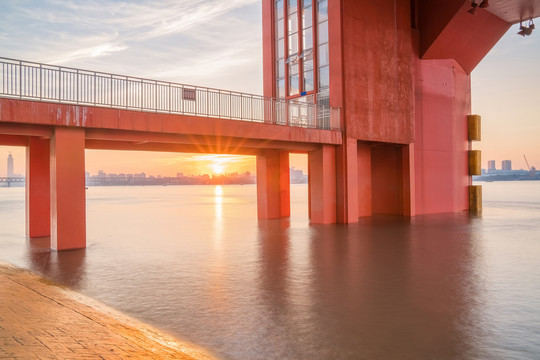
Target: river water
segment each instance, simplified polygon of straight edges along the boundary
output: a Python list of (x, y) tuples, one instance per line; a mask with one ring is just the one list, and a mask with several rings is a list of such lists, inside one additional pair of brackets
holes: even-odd
[(24, 235), (24, 188), (0, 188), (0, 259), (42, 274), (190, 342), (204, 347), (221, 359), (529, 359), (540, 358), (540, 182), (484, 182), (484, 213), (476, 218), (464, 213), (407, 218), (384, 216), (363, 219), (356, 225), (310, 226), (307, 216), (307, 186), (292, 185), (292, 215), (290, 219), (260, 221), (256, 220), (256, 190), (254, 186), (91, 187), (87, 190), (87, 249), (60, 253), (48, 251), (48, 239), (26, 239)]

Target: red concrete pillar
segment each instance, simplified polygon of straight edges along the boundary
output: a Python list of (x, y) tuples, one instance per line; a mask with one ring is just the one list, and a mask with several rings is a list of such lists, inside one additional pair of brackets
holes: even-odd
[(371, 146), (363, 144), (359, 144), (357, 154), (358, 187), (358, 216), (361, 217), (372, 216), (372, 182), (371, 159)]
[(355, 139), (344, 137), (343, 145), (338, 146), (336, 149), (336, 185), (337, 189), (336, 193), (337, 219), (337, 223), (353, 223), (358, 222), (358, 159), (357, 140)]
[(387, 146), (381, 146), (373, 147), (372, 152), (372, 204), (374, 213), (402, 215), (403, 210), (403, 177), (402, 154), (402, 150), (400, 146), (392, 145)]
[(51, 193), (51, 248), (58, 250), (86, 248), (86, 223), (85, 200), (85, 130), (79, 128), (57, 127), (51, 139), (50, 155), (51, 167), (50, 185)]
[(335, 147), (328, 145), (322, 145), (318, 150), (309, 152), (308, 156), (309, 168), (309, 197), (310, 215), (311, 223), (330, 224), (336, 222), (336, 183), (335, 170), (336, 166)]
[(425, 214), (453, 212), (467, 210), (469, 206), (469, 191), (470, 179), (468, 171), (468, 152), (469, 148), (468, 133), (468, 115), (471, 109), (470, 76), (453, 60), (419, 60), (417, 64), (417, 78), (415, 94), (416, 98), (416, 115), (414, 153), (414, 180), (416, 189), (414, 198), (415, 210), (416, 215)]
[(42, 139), (35, 137), (29, 137), (26, 154), (26, 235), (31, 238), (36, 237), (45, 237), (50, 236), (50, 145), (48, 139)]
[(402, 174), (403, 178), (402, 182), (403, 190), (403, 216), (416, 216), (415, 195), (415, 166), (414, 161), (415, 157), (414, 150), (414, 144), (410, 144), (402, 147)]
[(263, 219), (272, 219), (286, 217), (290, 217), (290, 190), (289, 167), (289, 153), (285, 151), (273, 150), (268, 150), (257, 156), (257, 198), (258, 218)]

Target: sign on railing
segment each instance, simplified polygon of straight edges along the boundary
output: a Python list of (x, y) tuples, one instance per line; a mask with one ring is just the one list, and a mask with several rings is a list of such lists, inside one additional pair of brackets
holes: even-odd
[(249, 94), (134, 77), (57, 66), (4, 58), (0, 58), (1, 69), (0, 78), (0, 96), (5, 97), (84, 105), (199, 116), (269, 123), (282, 125), (334, 130), (340, 130), (340, 109), (321, 104), (282, 100)]

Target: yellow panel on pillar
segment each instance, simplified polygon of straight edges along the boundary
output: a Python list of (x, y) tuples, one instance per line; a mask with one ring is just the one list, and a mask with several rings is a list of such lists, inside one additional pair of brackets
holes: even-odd
[(56, 127), (51, 140), (51, 170), (50, 184), (51, 188), (51, 248), (58, 250), (86, 248), (86, 222), (85, 199), (85, 130), (81, 128)]
[(468, 155), (469, 175), (481, 175), (481, 151), (479, 150), (469, 150)]
[(480, 141), (481, 139), (481, 116), (477, 115), (468, 115), (468, 140), (471, 141)]
[(471, 213), (475, 213), (478, 214), (482, 212), (482, 186), (480, 185), (471, 185), (469, 188), (469, 208), (471, 212)]

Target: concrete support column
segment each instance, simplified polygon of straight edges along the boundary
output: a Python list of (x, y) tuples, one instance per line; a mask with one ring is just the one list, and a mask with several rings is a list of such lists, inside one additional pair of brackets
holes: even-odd
[(402, 170), (403, 178), (402, 182), (403, 190), (403, 216), (415, 216), (416, 212), (415, 197), (416, 199), (415, 191), (416, 187), (415, 182), (415, 166), (414, 161), (415, 157), (414, 148), (414, 144), (410, 144), (402, 147)]
[(358, 216), (363, 217), (372, 216), (372, 182), (371, 159), (371, 146), (359, 143), (357, 151), (357, 161), (358, 183)]
[(337, 189), (336, 193), (337, 219), (337, 223), (353, 223), (358, 222), (358, 170), (357, 168), (358, 164), (357, 155), (358, 157), (357, 143), (356, 139), (344, 137), (343, 144), (336, 148), (336, 185)]
[(286, 217), (290, 217), (290, 190), (289, 167), (289, 153), (285, 151), (273, 150), (267, 150), (257, 156), (257, 200), (258, 218), (263, 219), (272, 219)]
[(320, 149), (313, 151), (308, 154), (309, 170), (309, 197), (310, 215), (311, 223), (326, 224), (336, 223), (336, 181), (335, 172), (336, 164), (335, 147), (330, 145), (322, 145)]
[(42, 139), (35, 137), (29, 137), (26, 152), (26, 193), (25, 197), (26, 205), (26, 235), (31, 238), (36, 237), (46, 237), (50, 236), (50, 158), (50, 145), (48, 139)]
[(78, 128), (56, 127), (51, 140), (50, 153), (51, 174), (50, 178), (51, 210), (51, 248), (58, 250), (86, 248), (86, 222), (85, 199), (85, 130)]

